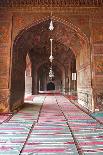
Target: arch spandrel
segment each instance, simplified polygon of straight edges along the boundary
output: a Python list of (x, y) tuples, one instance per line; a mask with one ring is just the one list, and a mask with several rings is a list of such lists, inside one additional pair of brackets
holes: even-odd
[[(88, 49), (88, 46), (89, 42), (87, 37), (80, 29), (80, 28), (71, 23), (72, 22), (68, 20), (64, 20), (55, 16), (52, 17), (54, 23), (57, 23), (59, 25), (61, 24), (62, 25), (62, 29), (60, 30), (60, 27), (60, 26), (57, 27), (57, 31), (59, 28), (59, 32), (60, 31), (65, 35), (54, 36), (56, 37), (53, 39), (58, 39), (56, 40), (62, 43), (73, 50), (75, 55), (75, 56), (81, 51), (83, 50), (80, 50), (84, 48), (84, 47)], [(32, 28), (42, 23), (46, 24), (44, 23), (49, 20), (50, 20), (50, 16), (46, 16), (42, 18), (40, 17), (34, 21), (34, 19), (33, 19), (30, 21), (24, 24), (22, 24), (22, 27), (18, 28), (18, 29), (15, 34), (13, 38), (15, 38), (14, 41), (14, 46), (23, 35), (24, 37), (25, 32), (29, 31)], [(55, 35), (55, 33), (53, 34)], [(49, 25), (48, 26), (49, 28)]]

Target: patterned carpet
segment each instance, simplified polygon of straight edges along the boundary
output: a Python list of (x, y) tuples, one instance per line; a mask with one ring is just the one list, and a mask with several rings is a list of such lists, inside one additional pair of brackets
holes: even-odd
[(78, 108), (66, 98), (64, 96), (60, 96), (58, 95), (54, 96), (38, 95), (40, 96), (35, 96), (33, 99), (31, 96), (32, 102), (33, 103), (25, 103), (25, 108), (24, 108), (10, 118), (8, 119), (6, 118), (0, 126), (0, 155), (69, 155), (67, 154), (74, 155), (90, 155), (88, 154), (102, 155), (103, 153), (103, 125), (100, 124), (94, 119), (82, 111)]
[(4, 123), (4, 122), (9, 120), (12, 116), (12, 114), (1, 114), (0, 117), (0, 124)]
[[(69, 101), (65, 99), (64, 98), (64, 101), (62, 97), (58, 98), (57, 96), (58, 103), (61, 109), (66, 117), (67, 121), (68, 122), (71, 129), (78, 143), (80, 151), (83, 154), (87, 154), (87, 155), (91, 154), (95, 154), (100, 155), (98, 154), (103, 154), (103, 125), (101, 125), (94, 119), (79, 109)], [(63, 104), (64, 103), (66, 104)]]
[(90, 115), (96, 118), (96, 119), (103, 123), (103, 112), (95, 112)]

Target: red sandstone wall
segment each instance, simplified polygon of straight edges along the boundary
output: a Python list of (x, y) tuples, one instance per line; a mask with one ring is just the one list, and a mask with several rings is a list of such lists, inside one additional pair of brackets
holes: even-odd
[[(85, 91), (89, 93), (91, 93), (91, 64), (90, 60), (92, 54), (92, 62), (93, 60), (92, 69), (92, 77), (93, 79), (92, 86), (94, 90), (101, 91), (103, 92), (103, 34), (103, 17), (99, 16), (97, 16), (90, 22), (90, 18), (88, 13), (83, 15), (82, 16), (82, 12), (77, 15), (75, 14), (61, 13), (54, 13), (54, 16), (61, 19), (68, 21), (81, 30), (81, 33), (84, 33), (90, 42), (90, 36), (92, 39), (92, 43), (91, 41), (92, 50), (90, 54), (90, 47), (85, 47), (85, 42), (83, 42), (79, 37), (79, 41), (75, 41), (77, 40), (77, 35), (74, 39), (73, 37), (70, 45), (74, 51), (74, 53), (78, 53), (77, 58), (77, 63), (78, 85), (78, 91)], [(9, 77), (10, 69), (10, 59), (11, 37), (11, 31), (12, 33), (12, 41), (14, 41), (15, 37), (26, 27), (34, 23), (35, 25), (35, 21), (39, 20), (49, 15), (49, 13), (32, 13), (26, 12), (19, 13), (21, 12), (17, 12), (13, 13), (13, 23), (11, 14), (1, 13), (0, 14), (0, 95), (1, 103), (0, 110), (1, 112), (6, 111), (8, 111), (9, 107), (9, 105), (7, 99), (9, 93), (10, 85), (10, 75)], [(24, 76), (24, 72), (20, 73), (21, 71), (24, 71), (24, 69), (22, 70), (22, 64), (20, 67), (20, 61), (15, 60), (16, 58), (14, 55), (13, 65), (14, 63), (14, 70), (15, 70), (12, 74), (12, 78), (12, 82), (14, 82), (12, 92), (16, 92), (12, 96), (10, 102), (11, 106), (13, 106), (12, 109), (14, 109), (21, 105), (23, 101), (24, 79), (24, 77), (22, 77), (22, 73)], [(23, 83), (23, 85), (21, 85), (17, 86), (19, 81)], [(90, 28), (90, 23), (92, 26), (92, 28)], [(17, 78), (13, 78), (15, 76)], [(5, 98), (4, 100), (1, 98)], [(92, 31), (92, 36), (91, 34)]]
[(11, 14), (8, 14), (0, 13), (0, 112), (8, 112), (9, 110), (9, 106), (8, 102), (9, 98), (9, 73), (10, 69), (9, 71), (10, 63), (10, 56), (11, 40), (11, 31), (12, 23), (11, 25), (12, 21), (11, 23), (12, 18)]
[(19, 45), (15, 46), (17, 47), (13, 47), (12, 56), (12, 63), (11, 78), (10, 96), (10, 107), (11, 111), (12, 111), (19, 108), (19, 107), (23, 105), (24, 101), (24, 97), (25, 83), (25, 72), (26, 62), (25, 51), (20, 50), (23, 48), (19, 48), (22, 46), (19, 47)]
[[(78, 92), (80, 97), (81, 95), (82, 90), (84, 92), (84, 96), (82, 93), (82, 99), (87, 100), (87, 94), (91, 94), (91, 71), (90, 64), (90, 48), (88, 48), (87, 42), (84, 38), (84, 42), (81, 35), (80, 39), (77, 35), (75, 35), (70, 33), (68, 36), (69, 37), (63, 35), (61, 39), (66, 45), (69, 44), (69, 45), (77, 56), (77, 66), (78, 84)], [(33, 24), (36, 24), (37, 21), (41, 21), (42, 19), (46, 17), (47, 18), (49, 14), (47, 13), (43, 14), (39, 13), (30, 13), (26, 12), (28, 13), (14, 13), (13, 18), (14, 22), (13, 27), (13, 40), (14, 40), (16, 36), (20, 33), (20, 31), (27, 27), (28, 27)], [(55, 19), (59, 20), (60, 21), (65, 23), (66, 20), (71, 27), (73, 26), (77, 28), (76, 31), (80, 30), (82, 35), (83, 32), (87, 38), (88, 42), (90, 37), (89, 19), (89, 15), (80, 15), (82, 14), (76, 15), (70, 15), (62, 13), (60, 14), (57, 13), (56, 15), (54, 12)], [(89, 108), (93, 108), (92, 107), (91, 103), (87, 103), (90, 104)], [(63, 29), (64, 33), (65, 34), (66, 29)], [(88, 102), (91, 102), (91, 98), (90, 101)], [(73, 37), (71, 36), (74, 35)], [(69, 33), (68, 31), (67, 33)], [(86, 104), (85, 106), (87, 106)]]
[[(93, 41), (92, 39), (93, 43), (93, 50), (92, 54), (93, 62), (93, 83), (94, 95), (96, 99), (95, 104), (95, 108), (98, 109), (103, 109), (103, 15), (99, 14), (95, 16), (94, 16), (92, 20), (92, 26), (93, 30), (92, 28)], [(100, 98), (100, 102), (99, 100)]]

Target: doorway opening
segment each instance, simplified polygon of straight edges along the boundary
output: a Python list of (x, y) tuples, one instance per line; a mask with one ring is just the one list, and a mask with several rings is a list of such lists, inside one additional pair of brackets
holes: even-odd
[(49, 73), (50, 63), (48, 62), (41, 64), (39, 68), (38, 69), (37, 73), (38, 79), (38, 92), (43, 91), (52, 90), (61, 91), (61, 81), (63, 81), (63, 76), (66, 76), (64, 75), (64, 71), (60, 66), (60, 64), (56, 64), (58, 63), (54, 61), (53, 66), (53, 71), (55, 75), (54, 76), (51, 81), (50, 77), (49, 79)]
[(55, 90), (55, 83), (54, 85), (53, 81), (49, 81), (51, 82), (47, 83), (47, 91)]

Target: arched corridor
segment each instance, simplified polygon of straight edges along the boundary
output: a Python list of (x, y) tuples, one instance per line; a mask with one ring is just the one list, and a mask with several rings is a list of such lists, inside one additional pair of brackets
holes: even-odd
[(89, 154), (93, 153), (97, 155), (99, 154), (103, 155), (103, 135), (102, 137), (103, 129), (103, 119), (98, 120), (94, 117), (77, 106), (68, 100), (68, 99), (61, 95), (48, 95), (44, 95), (32, 96), (28, 96), (25, 100), (25, 107), (21, 110), (14, 114), (13, 115), (5, 116), (5, 121), (1, 122), (0, 131), (0, 154), (5, 155), (9, 155), (13, 154), (18, 155), (27, 155), (31, 154), (36, 155), (36, 154), (40, 155), (44, 154), (45, 155), (59, 155), (57, 154), (64, 155), (71, 154), (78, 155)]
[[(71, 24), (66, 25), (64, 21), (59, 20), (61, 19), (56, 19), (56, 17), (54, 17), (54, 21), (55, 29), (52, 34), (49, 31), (48, 26), (49, 28), (50, 18), (49, 20), (47, 16), (45, 19), (40, 19), (41, 21), (34, 24), (34, 23), (26, 28), (25, 28), (19, 32), (19, 33), (15, 38), (13, 44), (12, 59), (11, 78), (10, 93), (11, 91), (10, 100), (10, 110), (12, 111), (20, 107), (24, 97), (24, 93), (28, 90), (25, 84), (30, 83), (29, 84), (28, 88), (31, 84), (31, 89), (29, 88), (32, 94), (36, 94), (40, 91), (44, 91), (47, 90), (47, 84), (49, 81), (49, 72), (50, 64), (49, 60), (50, 50), (50, 37), (54, 38), (53, 39), (53, 55), (54, 59), (53, 64), (53, 70), (55, 74), (54, 80), (53, 80), (55, 84), (55, 88), (63, 93), (72, 93), (73, 91), (77, 91), (77, 79), (72, 79), (72, 74), (77, 74), (78, 68), (76, 64), (77, 59), (76, 58), (76, 50), (80, 50), (78, 48), (82, 48), (79, 42), (81, 39), (77, 34), (76, 30), (71, 27)], [(65, 36), (69, 41), (69, 37), (67, 34), (68, 32), (73, 39), (74, 37), (73, 41), (77, 40), (78, 44), (78, 47), (75, 46), (73, 47), (63, 39), (59, 33), (59, 31), (60, 31), (65, 34)], [(25, 74), (25, 69), (28, 73), (28, 69), (29, 71), (31, 76), (27, 76), (27, 73)], [(25, 80), (28, 79), (28, 82)], [(79, 80), (79, 76), (78, 74), (78, 78)], [(78, 88), (79, 90), (79, 85)]]
[(103, 76), (103, 0), (1, 0), (0, 3), (0, 124), (0, 155), (65, 155), (69, 154), (78, 155), (92, 155), (90, 154), (103, 155)]

